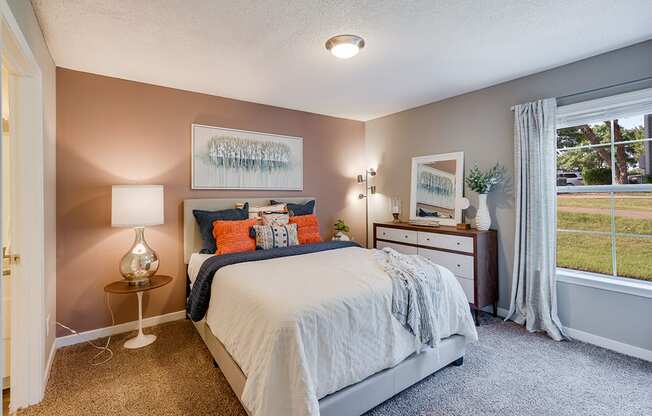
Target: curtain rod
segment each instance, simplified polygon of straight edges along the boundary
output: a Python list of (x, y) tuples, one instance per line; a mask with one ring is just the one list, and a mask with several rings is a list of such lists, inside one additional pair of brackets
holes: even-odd
[[(558, 97), (557, 96), (557, 100), (563, 100), (574, 97), (610, 89), (620, 87), (628, 86), (639, 83), (652, 81), (652, 76), (648, 76), (650, 77), (646, 77), (630, 81), (627, 81), (610, 85), (603, 87), (596, 88), (574, 93)], [(515, 108), (514, 105), (510, 108), (513, 112)]]

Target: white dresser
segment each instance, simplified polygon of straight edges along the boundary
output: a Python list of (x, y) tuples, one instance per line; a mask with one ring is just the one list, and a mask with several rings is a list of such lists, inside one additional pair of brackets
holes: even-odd
[(475, 312), (477, 322), (477, 310), (492, 304), (495, 316), (498, 293), (497, 286), (497, 231), (460, 230), (449, 226), (431, 227), (417, 226), (407, 223), (374, 223), (374, 248), (390, 247), (405, 254), (419, 254), (452, 271), (458, 280)]

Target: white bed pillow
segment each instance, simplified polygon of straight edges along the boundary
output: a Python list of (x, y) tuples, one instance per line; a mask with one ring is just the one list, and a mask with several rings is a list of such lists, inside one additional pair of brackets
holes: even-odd
[(272, 205), (264, 206), (249, 206), (249, 219), (255, 219), (259, 218), (264, 213), (287, 213), (287, 207), (285, 203), (281, 204)]
[(289, 213), (263, 213), (261, 216), (263, 226), (264, 225), (285, 225), (289, 224)]

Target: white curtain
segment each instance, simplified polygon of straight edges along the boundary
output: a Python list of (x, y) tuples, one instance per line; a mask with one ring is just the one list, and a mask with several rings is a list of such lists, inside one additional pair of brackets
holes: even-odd
[(562, 340), (565, 336), (557, 314), (556, 281), (556, 100), (552, 98), (515, 106), (515, 177), (516, 199), (516, 224), (514, 265), (510, 311), (506, 319), (511, 319), (520, 324), (525, 324), (528, 331), (545, 331), (553, 340)]

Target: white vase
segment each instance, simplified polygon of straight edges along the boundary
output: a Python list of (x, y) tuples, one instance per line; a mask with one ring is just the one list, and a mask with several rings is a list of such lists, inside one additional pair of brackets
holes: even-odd
[(349, 241), (351, 240), (349, 236), (345, 233), (341, 231), (336, 231), (334, 235), (333, 240), (344, 241)]
[(489, 230), (491, 223), (491, 219), (487, 204), (487, 194), (479, 194), (479, 204), (475, 218), (476, 226), (477, 230)]

